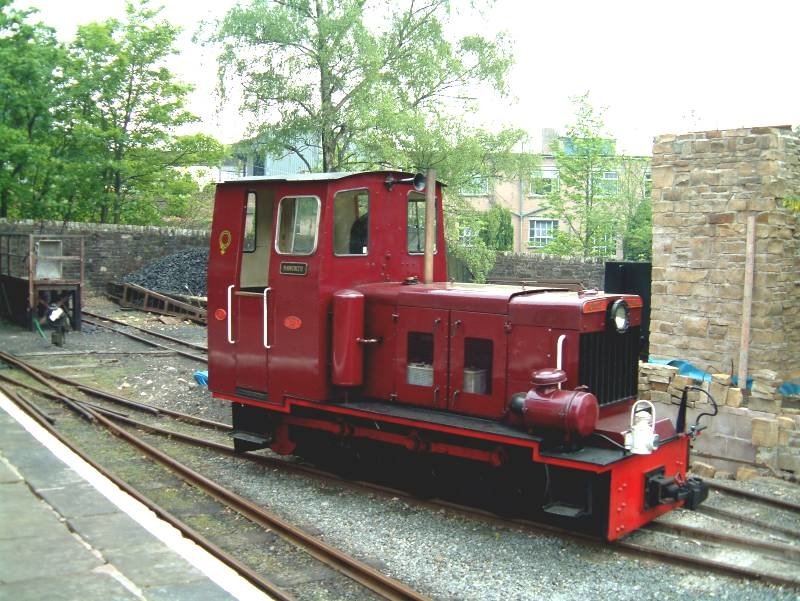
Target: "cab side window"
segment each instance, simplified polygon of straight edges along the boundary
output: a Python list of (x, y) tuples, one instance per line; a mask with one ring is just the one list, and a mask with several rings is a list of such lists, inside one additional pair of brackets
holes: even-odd
[(314, 253), (317, 247), (320, 206), (320, 202), (317, 197), (307, 196), (299, 197), (285, 197), (280, 200), (278, 219), (278, 235), (276, 243), (276, 250), (281, 254), (309, 255)]
[[(407, 249), (410, 254), (420, 254), (425, 252), (425, 213), (426, 211), (425, 196), (417, 192), (410, 192), (408, 196), (407, 225)], [(434, 217), (434, 231), (436, 231), (436, 223)], [(434, 241), (434, 252), (436, 252), (435, 239)]]
[(368, 248), (369, 220), (369, 196), (366, 190), (339, 191), (334, 198), (334, 254), (339, 255), (366, 255)]

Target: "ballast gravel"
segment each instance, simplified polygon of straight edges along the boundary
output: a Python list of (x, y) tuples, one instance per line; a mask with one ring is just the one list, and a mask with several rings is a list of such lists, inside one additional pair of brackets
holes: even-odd
[[(437, 600), (631, 601), (704, 599), (745, 600), (799, 600), (798, 591), (669, 565), (616, 552), (609, 545), (577, 543), (548, 533), (536, 532), (484, 522), (447, 509), (431, 509), (391, 495), (353, 490), (341, 485), (270, 468), (237, 458), (198, 453), (197, 460), (207, 475), (281, 515), (308, 531)], [(190, 375), (199, 365), (179, 357), (143, 356), (124, 359), (126, 366), (115, 386), (124, 395), (222, 420), (230, 413), (228, 404), (212, 400), (208, 391), (195, 385)], [(15, 353), (55, 349), (36, 335), (5, 323), (0, 328), (0, 346)], [(65, 351), (97, 352), (111, 344), (128, 347), (112, 333), (87, 327), (84, 333), (70, 333)], [(173, 336), (195, 338), (200, 326), (185, 324), (186, 332), (180, 333), (181, 325), (164, 328)], [(72, 362), (67, 354), (56, 359), (59, 363)], [(97, 355), (88, 354), (84, 361), (97, 362)], [(108, 306), (94, 309), (111, 315)], [(144, 326), (160, 329), (156, 321)]]
[(433, 509), (417, 506), (401, 498), (353, 491), (341, 486), (225, 458), (218, 460), (218, 477), (240, 492), (347, 552), (436, 599), (569, 601), (582, 600), (710, 599), (751, 600), (799, 599), (796, 591), (673, 566), (618, 553), (608, 546), (579, 543), (556, 536), (483, 522), (448, 509)]

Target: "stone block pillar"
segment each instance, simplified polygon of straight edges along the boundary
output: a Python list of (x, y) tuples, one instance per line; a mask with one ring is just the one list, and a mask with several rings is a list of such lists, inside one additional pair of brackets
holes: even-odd
[(654, 143), (652, 169), (653, 235), (652, 308), (650, 335), (651, 354), (660, 358), (683, 358), (712, 373), (738, 372), (743, 306), (747, 218), (756, 215), (755, 269), (748, 371), (768, 369), (777, 372), (777, 382), (800, 379), (800, 233), (797, 213), (786, 206), (786, 199), (800, 196), (800, 138), (788, 125), (658, 136)]

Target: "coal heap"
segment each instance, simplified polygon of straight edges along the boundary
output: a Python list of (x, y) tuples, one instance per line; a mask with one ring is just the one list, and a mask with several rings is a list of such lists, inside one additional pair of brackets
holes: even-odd
[(123, 277), (122, 281), (126, 283), (132, 283), (157, 292), (186, 295), (207, 296), (207, 274), (208, 248), (190, 248), (159, 259)]

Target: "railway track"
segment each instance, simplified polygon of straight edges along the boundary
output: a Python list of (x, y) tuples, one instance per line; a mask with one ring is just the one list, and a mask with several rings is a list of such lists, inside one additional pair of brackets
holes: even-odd
[[(207, 364), (207, 347), (202, 345), (172, 337), (165, 334), (130, 324), (108, 317), (99, 315), (83, 310), (83, 322), (93, 326), (113, 331), (131, 339), (151, 347), (177, 354), (198, 362)], [(185, 346), (203, 353), (199, 354), (165, 345), (150, 339), (155, 338), (169, 341), (180, 346)], [(116, 324), (130, 329), (134, 329), (141, 332), (150, 338), (131, 333), (125, 329), (108, 324)]]
[[(800, 526), (795, 527), (800, 519), (800, 507), (790, 503), (779, 509), (788, 512), (783, 526), (777, 526), (757, 517), (758, 509), (754, 510), (756, 517), (726, 508), (725, 503), (708, 502), (697, 512), (675, 512), (651, 526), (611, 546), (625, 553), (644, 554), (653, 558), (703, 570), (710, 570), (791, 587), (800, 587), (800, 564), (797, 551), (800, 534)], [(190, 444), (204, 446), (226, 454), (232, 454), (232, 449), (225, 438), (209, 441), (199, 436), (180, 433), (127, 417), (110, 415), (109, 418), (127, 422), (129, 426)], [(321, 478), (336, 477), (327, 472), (268, 456), (247, 454), (248, 459), (275, 468), (294, 471)], [(713, 497), (727, 498), (734, 494), (748, 494), (720, 483)], [(748, 498), (756, 508), (766, 503), (776, 504), (772, 498), (750, 494)], [(541, 530), (542, 526), (516, 521), (498, 520), (514, 527), (524, 526)], [(474, 510), (446, 503), (448, 507), (474, 515)], [(699, 524), (690, 517), (700, 515), (709, 519)], [(400, 492), (391, 488), (385, 493), (396, 497)], [(381, 491), (381, 487), (368, 485), (368, 491)], [(750, 524), (751, 530), (741, 530), (742, 523)], [(489, 519), (485, 513), (478, 512), (480, 519)], [(740, 533), (725, 533), (726, 528)], [(207, 428), (203, 423), (195, 424)]]
[[(47, 429), (111, 479), (181, 531), (241, 574), (262, 590), (278, 599), (293, 599), (292, 595), (259, 570), (238, 558), (239, 553), (234, 553), (202, 535), (190, 523), (176, 516), (170, 508), (153, 502), (143, 490), (153, 486), (152, 477), (158, 482), (160, 472), (151, 466), (143, 469), (152, 481), (136, 486), (105, 466), (105, 462), (83, 452), (73, 439), (79, 422), (85, 421), (101, 427), (118, 443), (122, 441), (139, 456), (145, 456), (173, 477), (177, 475), (190, 488), (199, 506), (207, 506), (212, 500), (223, 507), (214, 507), (212, 513), (232, 510), (262, 530), (260, 534), (268, 539), (278, 536), (307, 555), (306, 561), (320, 562), (336, 573), (368, 591), (367, 596), (397, 600), (424, 600), (424, 595), (315, 537), (264, 508), (220, 485), (146, 441), (129, 429), (120, 426), (118, 422), (146, 430), (152, 426), (132, 420), (122, 412), (85, 401), (63, 389), (59, 384), (76, 385), (61, 377), (58, 384), (54, 383), (49, 372), (29, 365), (6, 353), (0, 352), (0, 360), (17, 368), (37, 384), (17, 382), (5, 375), (0, 390)], [(37, 403), (21, 395), (11, 386), (21, 388), (51, 402), (46, 410)], [(205, 420), (189, 420), (193, 425), (218, 430), (219, 424)], [(116, 458), (120, 452), (126, 459), (108, 462), (130, 464), (129, 451), (103, 451)], [(162, 429), (160, 433), (174, 440), (181, 438), (180, 434)], [(135, 406), (150, 416), (158, 415), (161, 411)], [(68, 416), (56, 402), (78, 415), (81, 419)], [(218, 442), (206, 446), (222, 451), (225, 446)], [(119, 401), (110, 394), (101, 400), (106, 403)], [(304, 568), (317, 575), (321, 568)], [(181, 414), (169, 416), (181, 420)], [(187, 491), (181, 490), (181, 496), (186, 497)], [(283, 556), (294, 555), (284, 550)], [(94, 456), (99, 450), (93, 446)], [(56, 420), (60, 427), (52, 425)]]

